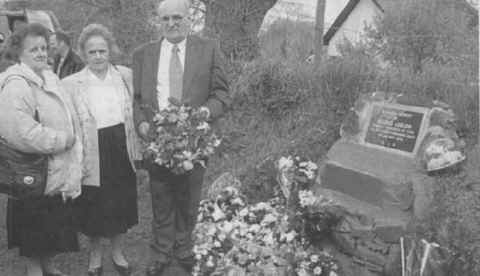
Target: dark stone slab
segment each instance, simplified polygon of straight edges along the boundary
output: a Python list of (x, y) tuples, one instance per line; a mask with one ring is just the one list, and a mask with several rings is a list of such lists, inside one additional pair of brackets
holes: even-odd
[(320, 174), (320, 187), (338, 192), (365, 204), (374, 206), (379, 209), (373, 215), (378, 218), (378, 214), (382, 212), (388, 213), (395, 209), (400, 213), (404, 213), (407, 218), (414, 215), (421, 216), (426, 210), (432, 196), (433, 178), (423, 173), (412, 158), (378, 149), (340, 140), (334, 144), (328, 153)]

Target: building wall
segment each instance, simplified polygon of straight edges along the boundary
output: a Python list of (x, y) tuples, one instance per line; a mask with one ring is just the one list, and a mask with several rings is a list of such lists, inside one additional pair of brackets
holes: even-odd
[(315, 22), (315, 10), (316, 0), (279, 0), (267, 13), (264, 18), (261, 28), (262, 31), (266, 31), (274, 21), (283, 19), (287, 19), (292, 21), (311, 22)]
[(346, 20), (340, 28), (331, 39), (329, 43), (327, 51), (330, 56), (336, 56), (340, 55), (338, 48), (338, 44), (342, 43), (346, 39), (351, 42), (355, 43), (363, 39), (364, 35), (365, 26), (373, 24), (376, 17), (382, 15), (381, 11), (378, 8), (371, 0), (361, 0), (350, 14)]

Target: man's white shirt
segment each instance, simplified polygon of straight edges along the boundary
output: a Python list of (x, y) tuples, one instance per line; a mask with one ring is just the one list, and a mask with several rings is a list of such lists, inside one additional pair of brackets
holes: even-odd
[[(169, 68), (172, 51), (173, 44), (166, 39), (162, 40), (159, 58), (159, 63), (157, 77), (157, 93), (158, 105), (160, 110), (166, 108), (168, 105), (168, 100), (171, 94), (170, 92), (169, 77)], [(186, 39), (177, 44), (179, 49), (178, 55), (183, 68), (184, 68), (185, 64), (185, 57)]]

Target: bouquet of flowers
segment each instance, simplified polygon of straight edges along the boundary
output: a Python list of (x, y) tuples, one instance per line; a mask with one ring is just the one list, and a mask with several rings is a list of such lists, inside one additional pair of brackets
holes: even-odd
[(196, 163), (204, 167), (207, 158), (214, 153), (215, 149), (220, 145), (221, 141), (213, 131), (207, 121), (208, 113), (204, 108), (194, 108), (184, 105), (171, 105), (157, 113), (154, 118), (156, 137), (148, 146), (146, 150), (153, 153), (154, 159), (156, 163), (169, 169), (175, 174), (183, 174), (193, 169)]
[(304, 158), (288, 156), (289, 157), (281, 157), (276, 164), (277, 172), (277, 181), (283, 194), (287, 200), (290, 199), (291, 193), (296, 194), (300, 190), (309, 189), (313, 185), (318, 173), (318, 166), (314, 163)]

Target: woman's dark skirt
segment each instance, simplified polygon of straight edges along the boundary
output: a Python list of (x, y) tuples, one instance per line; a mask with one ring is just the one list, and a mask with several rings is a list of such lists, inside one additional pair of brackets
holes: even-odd
[(71, 200), (63, 201), (61, 195), (51, 196), (46, 196), (38, 199), (26, 200), (19, 200), (9, 199), (7, 205), (8, 248), (13, 248), (18, 247), (20, 256), (33, 257), (37, 257), (57, 254), (63, 252), (79, 251), (77, 232), (74, 222), (74, 204)]
[(98, 130), (99, 153), (100, 163), (100, 187), (82, 186), (82, 195), (76, 200), (77, 204), (77, 211), (79, 230), (86, 235), (92, 237), (110, 237), (117, 234), (126, 233), (127, 230), (138, 223), (136, 176), (129, 160), (126, 143), (124, 124), (119, 124), (114, 126), (103, 128)]

